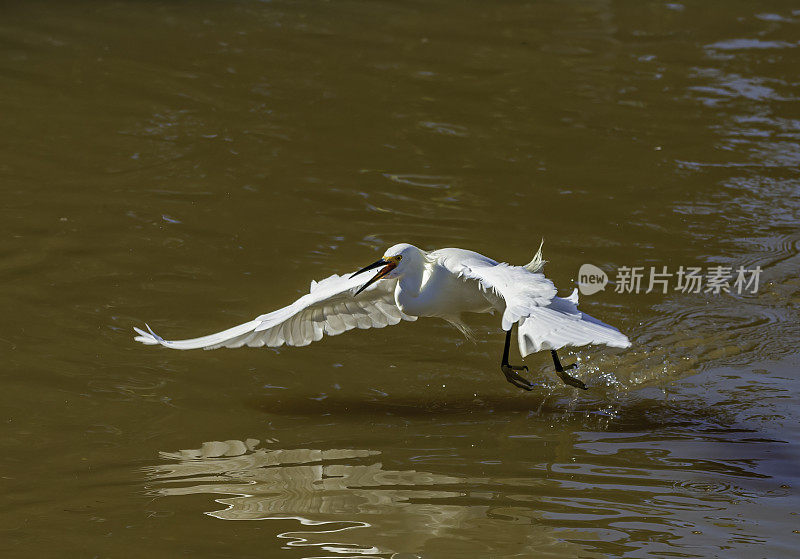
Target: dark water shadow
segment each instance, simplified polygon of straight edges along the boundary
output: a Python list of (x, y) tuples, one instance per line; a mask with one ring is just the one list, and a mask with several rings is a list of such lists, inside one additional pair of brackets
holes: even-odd
[(523, 417), (529, 422), (551, 423), (557, 421), (560, 426), (580, 430), (601, 430), (611, 432), (647, 432), (660, 433), (680, 431), (690, 431), (700, 433), (755, 433), (759, 431), (759, 425), (746, 425), (724, 406), (709, 406), (707, 401), (699, 399), (675, 401), (627, 396), (613, 401), (590, 399), (571, 400), (561, 396), (529, 395), (522, 397), (510, 397), (502, 394), (478, 396), (462, 394), (449, 397), (446, 401), (421, 395), (386, 396), (378, 399), (353, 395), (333, 395), (322, 400), (296, 395), (285, 395), (278, 398), (254, 397), (246, 400), (245, 405), (262, 413), (287, 417), (341, 419), (343, 423), (372, 418), (393, 418), (410, 421), (428, 420), (440, 417), (450, 420), (463, 419), (472, 423), (496, 421), (498, 417)]

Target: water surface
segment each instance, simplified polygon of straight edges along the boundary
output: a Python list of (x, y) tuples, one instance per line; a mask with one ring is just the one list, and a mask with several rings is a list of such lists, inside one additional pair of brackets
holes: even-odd
[[(0, 484), (4, 497), (0, 546), (4, 556), (309, 557), (792, 557), (798, 541), (798, 369), (800, 105), (797, 98), (800, 13), (791, 2), (425, 2), (156, 2), (33, 2), (5, 5), (0, 22), (0, 258), (3, 370)], [(741, 266), (763, 270), (757, 293), (601, 293), (583, 298), (581, 308), (630, 334), (630, 351), (583, 349), (563, 356), (592, 389), (579, 393), (558, 383), (547, 354), (526, 359), (539, 389), (524, 394), (505, 382), (498, 365), (503, 340), (496, 317), (474, 317), (474, 345), (444, 323), (428, 320), (331, 338), (305, 348), (176, 353), (133, 343), (131, 328), (146, 321), (167, 338), (192, 337), (228, 327), (293, 301), (313, 280), (358, 269), (401, 240), (428, 249), (459, 245), (514, 264), (527, 262), (543, 237), (547, 273), (565, 295), (572, 290), (580, 264), (590, 262), (612, 273), (619, 267)]]

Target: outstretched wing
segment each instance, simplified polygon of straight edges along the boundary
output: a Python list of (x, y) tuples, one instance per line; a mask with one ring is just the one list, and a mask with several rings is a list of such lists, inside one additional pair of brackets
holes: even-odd
[(476, 281), (487, 294), (489, 299), (498, 298), (504, 307), (502, 319), (502, 328), (507, 331), (517, 322), (530, 315), (533, 309), (548, 305), (556, 295), (557, 291), (553, 283), (541, 273), (534, 273), (525, 268), (497, 262), (480, 254), (459, 249), (443, 249), (430, 254), (438, 263), (457, 276), (463, 279)]
[(487, 293), (488, 298), (505, 303), (501, 324), (504, 330), (510, 330), (515, 323), (519, 323), (518, 334), (520, 353), (524, 356), (545, 349), (557, 349), (567, 346), (580, 346), (592, 344), (601, 344), (623, 348), (631, 346), (628, 338), (613, 327), (577, 310), (578, 296), (576, 289), (569, 298), (557, 298), (555, 285), (541, 273), (531, 272), (529, 267), (521, 267), (498, 263), (479, 254), (455, 249), (445, 249), (437, 254), (437, 261), (451, 272), (467, 280), (475, 280)]
[(578, 293), (577, 289), (567, 298), (554, 297), (547, 306), (534, 309), (518, 326), (518, 339), (520, 354), (524, 357), (531, 353), (551, 349), (555, 350), (569, 346), (597, 345), (601, 344), (614, 347), (626, 348), (631, 346), (629, 339), (615, 328), (577, 309)]
[(291, 346), (304, 346), (319, 340), (325, 335), (333, 336), (355, 328), (380, 328), (398, 323), (402, 320), (414, 321), (416, 317), (404, 314), (396, 305), (393, 294), (397, 280), (379, 280), (354, 298), (353, 293), (370, 278), (362, 275), (357, 278), (346, 276), (333, 275), (319, 282), (311, 282), (310, 292), (290, 305), (224, 331), (198, 338), (172, 341), (164, 340), (147, 327), (148, 331), (133, 328), (139, 334), (134, 340), (150, 345), (158, 344), (175, 349), (216, 349), (222, 347), (236, 348), (244, 346), (257, 347), (278, 347), (285, 344)]

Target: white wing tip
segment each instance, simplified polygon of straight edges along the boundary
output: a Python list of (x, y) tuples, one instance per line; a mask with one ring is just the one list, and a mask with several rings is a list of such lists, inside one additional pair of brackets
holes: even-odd
[(137, 327), (133, 328), (139, 335), (134, 338), (134, 340), (147, 345), (161, 345), (168, 346), (170, 342), (165, 340), (153, 332), (153, 331), (146, 322), (145, 327), (147, 328), (147, 332)]
[(618, 339), (611, 341), (605, 343), (606, 346), (621, 348), (625, 349), (630, 348), (632, 344), (627, 336), (621, 333), (622, 339)]

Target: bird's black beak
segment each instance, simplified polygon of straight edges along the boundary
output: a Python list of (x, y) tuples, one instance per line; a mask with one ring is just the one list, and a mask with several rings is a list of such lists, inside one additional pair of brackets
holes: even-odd
[(352, 274), (349, 278), (352, 278), (364, 272), (374, 269), (378, 267), (383, 266), (390, 264), (389, 262), (383, 259), (381, 259), (367, 266)]
[(381, 266), (385, 266), (379, 273), (374, 276), (353, 295), (356, 296), (372, 284), (379, 280), (397, 266), (397, 263), (381, 259), (361, 269), (350, 276), (352, 278), (364, 272), (377, 268)]

